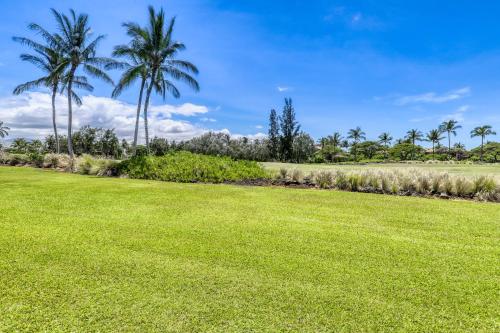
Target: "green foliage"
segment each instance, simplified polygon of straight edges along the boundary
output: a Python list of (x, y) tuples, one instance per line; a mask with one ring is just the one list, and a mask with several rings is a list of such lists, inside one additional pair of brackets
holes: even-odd
[(222, 157), (210, 156), (180, 151), (182, 152), (173, 152), (160, 157), (148, 156), (137, 156), (122, 162), (119, 167), (121, 173), (125, 173), (131, 178), (181, 182), (200, 182), (219, 183), (227, 181), (241, 181), (268, 178), (269, 174), (257, 163), (252, 161), (238, 160), (234, 160), (228, 157)]
[[(489, 142), (485, 144), (484, 143), (483, 152), (483, 161), (486, 162), (492, 163), (496, 163), (500, 162), (500, 142)], [(481, 148), (480, 146), (471, 150), (471, 152), (476, 159), (477, 160), (479, 160), (481, 153)]]
[(389, 149), (389, 155), (394, 159), (404, 161), (412, 159), (418, 159), (422, 156), (424, 151), (422, 147), (415, 145), (411, 143), (400, 143), (395, 145)]

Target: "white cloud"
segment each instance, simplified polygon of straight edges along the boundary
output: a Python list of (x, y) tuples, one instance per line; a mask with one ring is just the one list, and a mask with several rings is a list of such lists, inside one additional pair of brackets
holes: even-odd
[(255, 128), (258, 129), (263, 129), (263, 126), (261, 125), (256, 125)]
[(290, 87), (284, 86), (278, 86), (277, 89), (279, 92), (285, 92), (291, 89)]
[[(11, 129), (9, 137), (40, 138), (52, 133), (51, 106), (51, 99), (49, 94), (37, 92), (30, 92), (22, 95), (0, 98), (0, 119), (6, 123)], [(73, 126), (75, 130), (85, 125), (89, 125), (95, 127), (114, 128), (118, 136), (130, 140), (133, 136), (135, 123), (136, 105), (125, 103), (111, 98), (88, 95), (83, 97), (83, 105), (79, 107), (75, 105), (73, 112)], [(187, 121), (171, 119), (174, 115), (191, 116), (208, 113), (207, 106), (186, 103), (181, 105), (154, 105), (150, 107), (148, 118), (150, 127), (150, 136), (159, 136), (177, 140), (186, 139), (199, 135), (207, 131), (206, 129), (199, 127)], [(67, 129), (67, 105), (65, 96), (56, 96), (57, 124), (60, 133), (64, 133)], [(143, 125), (141, 117), (141, 137), (143, 134)]]
[(454, 112), (446, 115), (445, 114), (442, 118), (441, 116), (441, 121), (454, 120), (458, 121), (459, 122), (464, 122), (464, 113), (468, 111), (470, 108), (470, 106), (468, 105), (464, 105), (460, 107)]
[(362, 14), (360, 13), (355, 13), (352, 17), (351, 21), (352, 23), (356, 23), (360, 21), (362, 18)]
[(216, 122), (216, 119), (213, 118), (203, 117), (199, 119), (201, 120), (199, 121), (206, 122)]
[(404, 96), (396, 99), (395, 104), (401, 106), (409, 104), (422, 103), (443, 103), (463, 98), (470, 94), (470, 87), (465, 87), (458, 89), (442, 94), (438, 94), (434, 92), (430, 92), (422, 94), (416, 95)]

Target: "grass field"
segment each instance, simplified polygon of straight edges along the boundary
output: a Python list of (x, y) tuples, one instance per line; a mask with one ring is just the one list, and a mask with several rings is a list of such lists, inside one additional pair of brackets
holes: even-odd
[(342, 170), (346, 171), (353, 170), (358, 170), (379, 169), (383, 170), (400, 169), (416, 169), (426, 171), (447, 172), (451, 174), (457, 174), (466, 176), (487, 175), (494, 177), (498, 180), (500, 180), (500, 164), (446, 164), (442, 163), (436, 164), (428, 164), (424, 163), (418, 164), (392, 163), (378, 163), (353, 165), (331, 164), (299, 164), (270, 162), (263, 163), (266, 169), (278, 171), (282, 168), (286, 168), (290, 170), (299, 169), (305, 172), (328, 170)]
[(492, 203), (439, 200), (332, 191), (217, 185), (185, 184), (83, 176), (29, 168), (0, 167), (0, 331), (114, 331), (205, 332), (364, 332), (498, 332), (500, 328), (500, 205)]

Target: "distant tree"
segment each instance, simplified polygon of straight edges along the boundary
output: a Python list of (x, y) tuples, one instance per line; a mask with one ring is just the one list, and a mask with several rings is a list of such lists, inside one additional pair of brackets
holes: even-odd
[(312, 157), (315, 151), (314, 141), (310, 135), (304, 132), (300, 132), (293, 140), (293, 157), (296, 163), (299, 163), (307, 161)]
[(106, 157), (121, 158), (123, 152), (121, 148), (119, 140), (114, 131), (114, 129), (106, 129), (100, 131), (100, 135), (97, 144), (99, 148), (101, 154)]
[(458, 142), (453, 145), (453, 151), (455, 155), (456, 160), (461, 160), (463, 159), (466, 152), (465, 145), (459, 142)]
[(475, 128), (471, 131), (471, 137), (476, 137), (480, 136), (481, 138), (480, 160), (483, 161), (483, 157), (484, 141), (485, 137), (491, 135), (496, 135), (496, 131), (493, 131), (492, 126), (488, 125), (482, 125), (484, 126), (479, 126)]
[(268, 142), (268, 147), (270, 155), (272, 160), (278, 160), (279, 156), (280, 141), (279, 132), (279, 120), (276, 112), (273, 108), (270, 112), (269, 119)]
[[(423, 133), (416, 129), (412, 129), (407, 132), (406, 139), (408, 139), (415, 147), (415, 143), (418, 141), (422, 141), (423, 137)], [(416, 158), (414, 157), (416, 156), (412, 155), (412, 159)]]
[(437, 129), (432, 129), (427, 133), (426, 138), (427, 141), (432, 142), (432, 149), (433, 159), (435, 155), (435, 145), (436, 143), (439, 144), (439, 142), (444, 138), (440, 135), (442, 134), (441, 130)]
[(359, 126), (354, 129), (349, 130), (347, 138), (353, 140), (352, 149), (353, 147), (354, 158), (356, 162), (357, 160), (357, 152), (358, 154), (357, 146), (360, 141), (366, 139), (365, 134), (361, 129)]
[(393, 138), (388, 132), (383, 132), (383, 133), (379, 135), (379, 142), (384, 145), (384, 158), (387, 159), (388, 149), (389, 146)]
[(334, 151), (338, 149), (336, 148), (339, 147), (341, 143), (342, 139), (341, 133), (337, 132), (334, 132), (333, 135), (328, 137), (329, 139), (329, 141), (333, 147)]
[(285, 98), (285, 104), (283, 109), (282, 116), (279, 118), (281, 130), (280, 144), (281, 158), (284, 161), (288, 161), (292, 160), (293, 154), (293, 142), (299, 133), (300, 129), (300, 126), (296, 120), (295, 111), (293, 107), (291, 98)]
[(414, 159), (416, 155), (419, 155), (423, 153), (423, 150), (421, 146), (415, 145), (411, 143), (404, 142), (402, 143), (398, 143), (389, 149), (389, 154), (390, 154), (392, 158), (401, 160), (402, 161), (410, 159)]
[(162, 156), (166, 154), (168, 152), (169, 148), (168, 140), (164, 138), (155, 137), (151, 140), (150, 144), (150, 148), (151, 154), (155, 155), (156, 156)]
[[(496, 163), (500, 162), (500, 142), (488, 142), (484, 144), (483, 151), (483, 161), (491, 162), (492, 163)], [(481, 152), (481, 147), (478, 147), (471, 150), (471, 152), (475, 155), (479, 155)]]
[(463, 126), (458, 125), (457, 126), (458, 122), (454, 120), (443, 121), (442, 123), (439, 127), (439, 130), (443, 132), (447, 132), (448, 142), (448, 153), (451, 158), (451, 135), (452, 133), (455, 137), (456, 135), (456, 130), (460, 129)]
[(358, 151), (362, 153), (363, 154), (365, 158), (370, 159), (374, 158), (376, 154), (378, 154), (382, 149), (383, 151), (383, 147), (379, 142), (373, 141), (365, 141), (358, 144)]

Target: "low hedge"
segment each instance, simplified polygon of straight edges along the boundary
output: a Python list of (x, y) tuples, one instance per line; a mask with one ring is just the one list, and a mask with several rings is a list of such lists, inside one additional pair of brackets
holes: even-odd
[(234, 160), (228, 157), (209, 156), (182, 151), (170, 153), (160, 157), (152, 156), (137, 156), (125, 161), (121, 162), (118, 168), (121, 174), (127, 174), (130, 178), (168, 181), (179, 182), (198, 182), (219, 183), (229, 181), (241, 181), (261, 179), (266, 179), (271, 176), (267, 173), (261, 165), (254, 161), (238, 160)]

